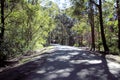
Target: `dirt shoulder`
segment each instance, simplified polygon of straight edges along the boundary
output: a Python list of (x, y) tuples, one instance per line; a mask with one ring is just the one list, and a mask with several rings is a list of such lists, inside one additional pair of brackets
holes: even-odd
[[(22, 58), (18, 59), (18, 61), (12, 61), (15, 63), (12, 63), (7, 66), (0, 69), (0, 80), (21, 80), (22, 77), (23, 79), (23, 77), (28, 75), (29, 74), (35, 69), (38, 67), (42, 67), (40, 66), (43, 65), (46, 59), (49, 54), (53, 49), (52, 47), (46, 47), (48, 48), (44, 48), (40, 50), (34, 51), (32, 53), (28, 53), (25, 55), (20, 57)], [(29, 54), (31, 55), (28, 55)]]
[(25, 52), (25, 54), (13, 59), (8, 60), (6, 61), (6, 65), (4, 67), (0, 67), (0, 73), (7, 70), (14, 68), (29, 62), (36, 58), (36, 57), (44, 54), (49, 52), (53, 50), (53, 47), (49, 46), (51, 47), (47, 47), (34, 51), (29, 51)]
[(114, 62), (116, 62), (120, 64), (120, 56), (119, 55), (115, 55), (109, 54), (110, 55), (106, 55), (106, 59), (110, 60)]

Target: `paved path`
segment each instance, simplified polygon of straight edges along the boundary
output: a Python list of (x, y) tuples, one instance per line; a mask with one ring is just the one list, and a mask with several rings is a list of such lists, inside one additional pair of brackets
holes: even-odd
[(53, 45), (55, 48), (51, 53), (42, 55), (37, 57), (38, 58), (30, 62), (15, 68), (2, 73), (0, 73), (0, 80), (120, 80), (120, 63), (115, 62), (112, 60), (107, 60), (106, 61), (105, 56), (99, 56), (92, 53), (91, 52), (76, 48), (76, 47), (63, 46), (59, 45)]
[(30, 74), (26, 77), (25, 76), (24, 80), (120, 80), (120, 64), (118, 63), (113, 62), (108, 60), (106, 60), (104, 56), (98, 56), (89, 52), (90, 51), (85, 51), (74, 47), (64, 46), (58, 46), (56, 45), (55, 49), (46, 60), (44, 64), (43, 64), (41, 68), (38, 68), (36, 69)]

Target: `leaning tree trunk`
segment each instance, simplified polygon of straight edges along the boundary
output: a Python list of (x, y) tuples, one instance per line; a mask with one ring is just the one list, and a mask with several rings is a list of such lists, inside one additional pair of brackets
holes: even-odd
[(117, 11), (118, 23), (118, 48), (120, 52), (120, 1), (118, 0), (116, 0), (117, 7)]
[(4, 32), (5, 28), (4, 17), (4, 4), (5, 0), (1, 0), (1, 27), (0, 40), (0, 47), (1, 45), (4, 40), (3, 41), (4, 37)]
[(91, 35), (92, 39), (91, 50), (94, 51), (95, 49), (95, 41), (94, 28), (94, 12), (92, 0), (90, 0), (89, 4), (90, 8), (90, 9), (89, 13), (90, 11), (89, 15), (89, 19), (91, 27)]
[(102, 13), (102, 4), (101, 0), (99, 0), (99, 8), (98, 6), (99, 10), (99, 16), (100, 24), (101, 36), (104, 49), (104, 50), (107, 54), (109, 51), (109, 49), (106, 43), (106, 40), (104, 32), (103, 20)]

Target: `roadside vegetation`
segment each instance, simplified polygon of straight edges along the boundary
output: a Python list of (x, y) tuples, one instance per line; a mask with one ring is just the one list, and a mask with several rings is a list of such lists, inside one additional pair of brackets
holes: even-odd
[[(8, 60), (19, 57), (20, 56), (25, 55), (30, 51), (35, 51), (43, 48), (50, 45), (51, 43), (55, 43), (57, 44), (73, 46), (80, 47), (89, 47), (89, 50), (93, 51), (97, 51), (104, 52), (104, 54), (106, 54), (110, 53), (114, 55), (120, 55), (120, 5), (120, 1), (118, 0), (103, 0), (105, 1), (99, 0), (70, 0), (70, 2), (71, 6), (63, 9), (59, 9), (61, 8), (55, 2), (47, 0), (0, 0), (0, 52), (0, 66), (4, 66), (5, 61)], [(64, 8), (66, 4), (64, 4)]]

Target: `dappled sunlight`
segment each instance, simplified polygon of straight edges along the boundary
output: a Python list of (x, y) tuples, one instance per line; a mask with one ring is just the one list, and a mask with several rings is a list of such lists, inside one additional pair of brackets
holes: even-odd
[(71, 68), (67, 68), (65, 69), (61, 69), (49, 72), (48, 74), (47, 72), (47, 75), (56, 74), (59, 76), (57, 77), (68, 77), (70, 75), (70, 71), (71, 72), (75, 69)]
[(104, 69), (97, 70), (96, 68), (89, 68), (87, 69), (83, 69), (79, 72), (76, 74), (80, 80), (93, 80), (93, 76), (95, 80), (108, 80), (107, 77), (108, 75), (103, 73), (105, 72)]
[(0, 0), (0, 58), (0, 80), (120, 80), (120, 0)]
[(71, 56), (67, 55), (68, 56), (60, 56), (56, 57), (55, 61), (56, 60), (61, 60), (59, 61), (69, 60)]
[[(101, 80), (118, 80), (115, 78), (116, 73), (118, 75), (120, 72), (120, 65), (118, 64), (110, 63), (109, 60), (107, 64), (105, 57), (101, 58), (101, 56), (98, 56), (94, 54), (92, 54), (88, 51), (85, 51), (76, 49), (73, 47), (62, 46), (58, 45), (59, 46), (55, 46), (55, 50), (48, 56), (43, 65), (44, 66), (40, 68), (35, 70), (34, 73), (26, 80), (94, 80), (92, 79)], [(39, 59), (38, 61), (35, 62), (39, 62)], [(114, 73), (115, 75), (113, 75)], [(56, 48), (57, 47), (59, 48)]]
[(71, 52), (69, 53), (68, 54), (75, 56), (73, 55), (78, 55), (80, 53), (78, 52)]
[(56, 49), (61, 50), (71, 50), (69, 51), (74, 50), (81, 50), (79, 51), (84, 50), (76, 47), (67, 46), (63, 46), (59, 45), (60, 46), (56, 46)]
[(83, 71), (77, 73), (77, 76), (81, 78), (82, 79), (86, 79), (86, 75), (87, 77), (89, 75), (89, 71), (85, 69), (81, 70)]
[(36, 72), (36, 73), (41, 74), (46, 73), (46, 70), (42, 69), (42, 70)]
[[(44, 70), (46, 69), (42, 69), (35, 72), (38, 74), (44, 74), (45, 78), (44, 76), (43, 80), (52, 80), (56, 78), (60, 78), (64, 77), (62, 78), (67, 77), (71, 74), (70, 73), (75, 69), (71, 68), (67, 68), (65, 69), (61, 69), (55, 70), (48, 72), (48, 69)], [(38, 78), (37, 77), (37, 79), (38, 79)]]
[(119, 74), (120, 70), (120, 64), (116, 62), (117, 63), (113, 62), (109, 61), (111, 60), (107, 60), (110, 72), (114, 74)]
[(62, 56), (58, 56), (55, 58), (48, 58), (47, 60), (51, 62), (56, 61), (63, 61), (70, 60), (71, 56), (69, 55), (64, 55)]
[(75, 64), (85, 63), (86, 64), (99, 64), (103, 61), (99, 60), (71, 60), (70, 63)]
[(75, 69), (71, 68), (67, 68), (65, 69), (61, 69), (50, 72), (48, 73), (53, 73), (60, 74), (73, 71)]
[(89, 60), (85, 62), (88, 62), (86, 63), (95, 64), (99, 64), (103, 62), (100, 60)]
[(56, 61), (54, 60), (56, 59), (51, 58), (46, 59), (50, 62)]
[(45, 75), (47, 76), (43, 79), (46, 80), (51, 80), (57, 78), (59, 76), (56, 74), (51, 74), (49, 75)]

